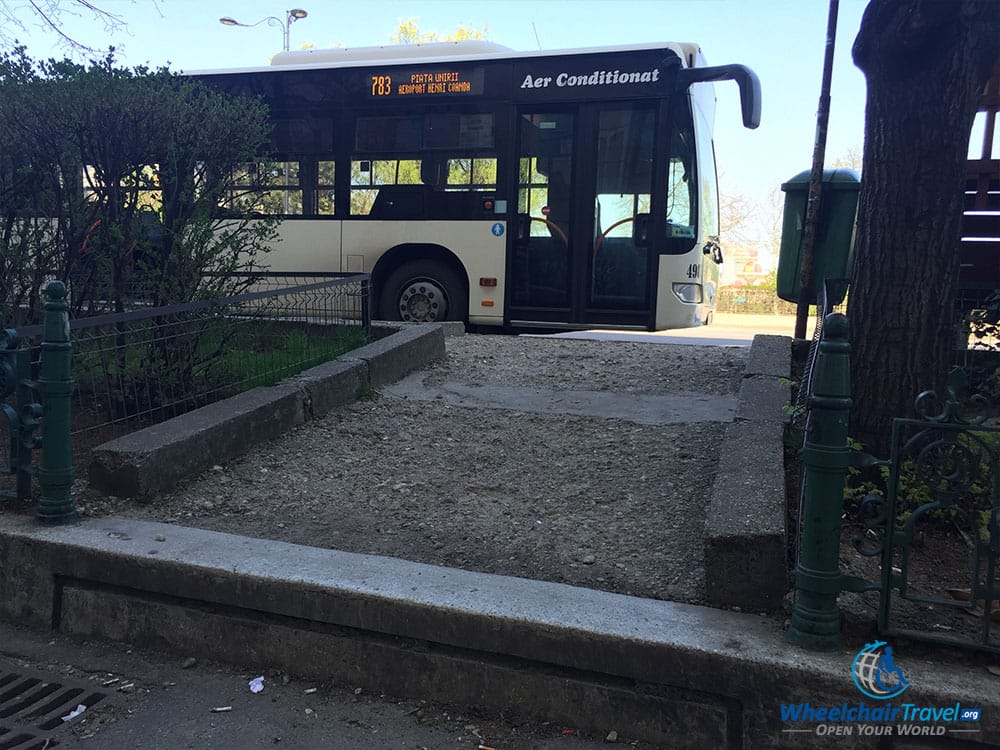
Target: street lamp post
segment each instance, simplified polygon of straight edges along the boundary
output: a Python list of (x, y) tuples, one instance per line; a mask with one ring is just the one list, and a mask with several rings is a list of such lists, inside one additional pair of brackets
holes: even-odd
[(285, 21), (275, 16), (269, 16), (253, 24), (247, 24), (241, 23), (230, 17), (223, 17), (219, 19), (220, 23), (227, 26), (238, 26), (250, 28), (266, 22), (270, 25), (282, 28), (283, 36), (283, 51), (289, 51), (290, 45), (290, 27), (293, 22), (305, 18), (308, 14), (305, 10), (298, 8), (294, 8), (286, 11)]

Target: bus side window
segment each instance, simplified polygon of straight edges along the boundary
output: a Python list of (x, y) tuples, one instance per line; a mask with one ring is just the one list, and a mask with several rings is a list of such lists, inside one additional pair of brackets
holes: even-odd
[(706, 235), (718, 237), (720, 233), (719, 224), (718, 187), (714, 146), (711, 129), (700, 111), (696, 110), (696, 126), (698, 134), (697, 140), (700, 196), (699, 208), (701, 215), (701, 225)]
[(675, 237), (693, 237), (692, 204), (691, 198), (693, 183), (689, 176), (687, 167), (680, 159), (672, 158), (668, 170), (667, 216), (668, 236)]
[(696, 232), (695, 212), (697, 208), (698, 178), (695, 162), (694, 137), (689, 106), (684, 106), (676, 117), (671, 146), (671, 153), (667, 176), (667, 222), (666, 233), (668, 238), (695, 238)]
[(497, 186), (497, 157), (472, 157), (454, 158), (447, 159), (447, 184), (446, 189), (452, 190), (461, 189), (475, 191), (495, 191)]
[(527, 236), (538, 237), (561, 237), (559, 226), (568, 223), (569, 202), (569, 182), (562, 174), (570, 167), (568, 160), (549, 160), (547, 173), (542, 173), (539, 156), (521, 157), (519, 169), (518, 213), (532, 218), (529, 223)]
[(421, 161), (417, 159), (354, 159), (351, 164), (351, 216), (366, 216), (370, 214), (379, 194), (380, 186), (407, 185), (422, 185), (421, 174)]
[(300, 165), (298, 161), (283, 161), (275, 159), (247, 164), (236, 170), (230, 191), (224, 198), (220, 206), (223, 211), (230, 210), (240, 213), (248, 212), (266, 215), (303, 215), (303, 193), (299, 178)]
[(335, 161), (318, 161), (318, 167), (316, 189), (316, 213), (322, 215), (335, 215), (335, 192), (334, 187)]
[(355, 118), (355, 147), (351, 165), (350, 215), (378, 218), (447, 219), (476, 218), (492, 214), (494, 196), (473, 195), (484, 192), (495, 193), (497, 189), (498, 159), (495, 152), (494, 117), (493, 113), (471, 113), (444, 112), (415, 115)]

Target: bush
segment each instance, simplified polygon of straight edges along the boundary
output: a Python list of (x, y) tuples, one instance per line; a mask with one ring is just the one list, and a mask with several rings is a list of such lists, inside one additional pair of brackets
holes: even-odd
[(238, 168), (254, 160), (270, 138), (267, 111), (261, 100), (228, 95), (165, 69), (119, 68), (112, 55), (84, 66), (68, 60), (32, 61), (20, 47), (12, 53), (0, 54), (0, 313), (7, 319), (19, 311), (29, 324), (37, 314), (39, 289), (51, 274), (69, 283), (72, 316), (124, 310), (136, 297), (153, 306), (238, 293), (239, 287), (204, 289), (203, 278), (209, 272), (218, 278), (258, 269), (258, 255), (266, 252), (275, 237), (274, 219), (256, 219), (248, 211), (231, 210), (224, 219), (218, 213), (232, 191)]

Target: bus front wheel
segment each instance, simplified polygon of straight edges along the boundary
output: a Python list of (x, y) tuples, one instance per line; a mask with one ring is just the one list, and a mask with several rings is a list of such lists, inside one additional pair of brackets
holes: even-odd
[(464, 321), (467, 313), (467, 301), (463, 286), (458, 276), (446, 266), (434, 261), (411, 261), (394, 270), (386, 279), (380, 294), (380, 312), (383, 319), (416, 322)]

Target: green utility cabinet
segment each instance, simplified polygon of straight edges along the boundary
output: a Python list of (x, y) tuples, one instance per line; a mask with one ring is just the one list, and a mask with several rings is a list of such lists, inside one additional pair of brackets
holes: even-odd
[[(805, 296), (809, 303), (816, 303), (826, 278), (843, 278), (849, 275), (860, 180), (852, 169), (841, 168), (823, 171), (820, 208), (814, 248), (813, 283)], [(809, 190), (810, 170), (799, 173), (780, 187), (786, 193), (777, 274), (777, 294), (781, 299), (797, 303), (802, 292), (800, 281), (802, 257), (801, 252)]]

